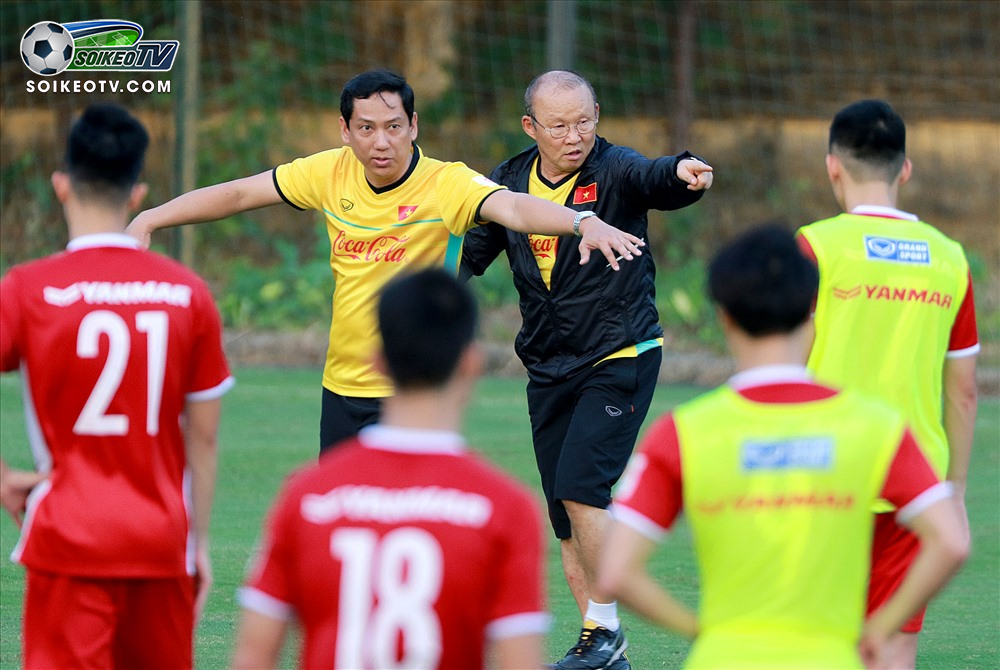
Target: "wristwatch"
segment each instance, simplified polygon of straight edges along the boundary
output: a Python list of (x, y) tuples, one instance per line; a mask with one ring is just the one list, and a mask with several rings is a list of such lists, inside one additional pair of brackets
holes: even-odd
[(587, 218), (597, 216), (597, 214), (593, 211), (586, 210), (575, 213), (573, 224), (573, 234), (578, 237), (582, 237), (580, 230), (580, 226), (582, 221)]

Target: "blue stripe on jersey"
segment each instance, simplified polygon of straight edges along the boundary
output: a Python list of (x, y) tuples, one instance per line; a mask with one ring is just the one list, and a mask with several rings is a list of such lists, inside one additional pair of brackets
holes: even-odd
[(459, 268), (464, 237), (449, 233), (449, 237), (445, 256), (443, 264), (444, 269), (457, 275)]
[(392, 224), (391, 228), (392, 227), (402, 227), (411, 225), (431, 223), (440, 223), (445, 220), (442, 218), (436, 218), (434, 219), (430, 219), (410, 221)]
[(323, 210), (326, 214), (340, 222), (351, 227), (369, 230), (377, 231), (383, 229), (378, 227), (373, 227), (363, 226), (346, 220), (338, 216), (332, 212), (324, 208)]

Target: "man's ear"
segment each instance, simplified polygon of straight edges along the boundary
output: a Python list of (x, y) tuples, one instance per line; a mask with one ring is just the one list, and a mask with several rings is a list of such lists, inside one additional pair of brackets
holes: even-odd
[(532, 118), (528, 115), (524, 115), (521, 120), (522, 122), (522, 129), (527, 135), (533, 139), (536, 139), (536, 134)]
[(339, 123), (340, 127), (342, 143), (345, 145), (350, 145), (349, 127), (348, 122), (341, 116), (339, 119)]
[(72, 189), (70, 176), (66, 172), (56, 171), (51, 174), (51, 182), (55, 193), (59, 202), (65, 204), (72, 194)]
[(826, 164), (829, 181), (835, 199), (841, 208), (846, 207), (844, 189), (845, 191), (845, 181), (849, 176), (846, 171), (842, 160), (836, 155), (832, 153), (828, 153), (826, 157)]
[(480, 377), (485, 369), (485, 363), (486, 357), (483, 348), (475, 342), (471, 342), (461, 354), (458, 365), (458, 369), (461, 375), (470, 379), (476, 379)]
[(839, 181), (843, 168), (841, 161), (837, 156), (831, 153), (828, 153), (825, 160), (828, 176), (832, 184)]
[(901, 169), (900, 174), (898, 178), (898, 185), (902, 185), (906, 183), (910, 178), (912, 173), (912, 164), (910, 160), (906, 158)]
[(128, 211), (133, 212), (138, 211), (141, 207), (141, 205), (148, 193), (149, 188), (147, 183), (141, 182), (134, 185), (131, 190), (128, 201)]
[(715, 306), (716, 317), (721, 329), (725, 332), (732, 329), (736, 328), (734, 320), (727, 311), (720, 306)]

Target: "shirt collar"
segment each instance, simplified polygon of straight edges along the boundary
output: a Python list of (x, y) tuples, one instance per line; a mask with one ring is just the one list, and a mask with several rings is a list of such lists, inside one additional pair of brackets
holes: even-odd
[(871, 205), (858, 205), (851, 210), (851, 214), (867, 216), (874, 216), (884, 218), (892, 218), (913, 221), (919, 221), (919, 217), (911, 213), (905, 212), (892, 207)]
[(426, 430), (376, 424), (362, 428), (358, 436), (362, 444), (366, 447), (406, 453), (459, 455), (465, 451), (466, 445), (464, 438), (456, 432), (441, 430)]
[(139, 241), (132, 237), (123, 233), (94, 233), (79, 236), (70, 240), (66, 247), (68, 251), (74, 251), (85, 249), (103, 247), (113, 247), (139, 249), (140, 245)]
[(812, 376), (804, 366), (787, 364), (789, 365), (771, 365), (761, 366), (742, 371), (734, 375), (729, 379), (728, 384), (737, 391), (752, 387), (766, 385), (786, 383), (812, 383)]

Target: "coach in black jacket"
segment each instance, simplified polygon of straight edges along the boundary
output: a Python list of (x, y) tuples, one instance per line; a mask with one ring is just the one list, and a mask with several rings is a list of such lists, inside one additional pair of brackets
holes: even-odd
[[(618, 670), (629, 668), (615, 603), (594, 592), (596, 571), (612, 488), (624, 469), (649, 406), (661, 362), (662, 335), (655, 300), (653, 255), (646, 253), (622, 264), (617, 272), (602, 262), (582, 265), (574, 238), (551, 238), (515, 233), (492, 223), (466, 233), (462, 263), (462, 276), (481, 275), (499, 254), (506, 251), (519, 295), (523, 322), (514, 347), (530, 375), (527, 392), (536, 458), (553, 528), (561, 542), (564, 573), (585, 621), (578, 643), (555, 668), (609, 667)], [(515, 191), (528, 192), (578, 210), (578, 222), (592, 215), (648, 241), (648, 209), (673, 210), (695, 203), (712, 184), (712, 168), (689, 153), (649, 160), (631, 148), (616, 146), (595, 135), (599, 111), (591, 84), (573, 72), (553, 71), (539, 76), (527, 87), (522, 128), (537, 144), (495, 168), (491, 178)]]

